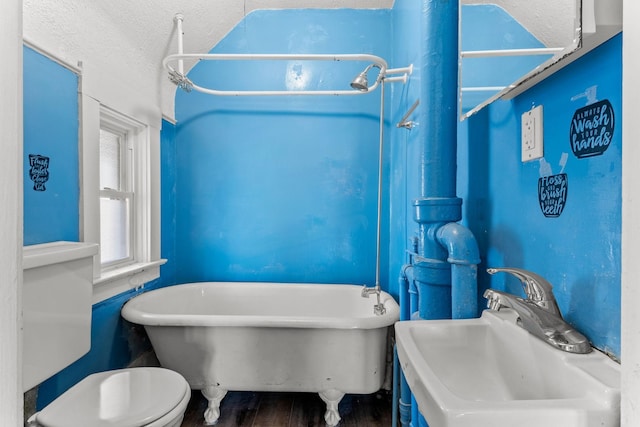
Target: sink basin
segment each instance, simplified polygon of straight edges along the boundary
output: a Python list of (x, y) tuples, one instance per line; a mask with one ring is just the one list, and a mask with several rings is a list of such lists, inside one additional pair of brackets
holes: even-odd
[(406, 379), (417, 402), (419, 410), (431, 427), (557, 427), (620, 426), (620, 366), (598, 350), (587, 354), (571, 354), (554, 348), (518, 326), (516, 312), (504, 308), (499, 311), (485, 310), (479, 319), (451, 320), (426, 320), (397, 322), (395, 326), (398, 357)]

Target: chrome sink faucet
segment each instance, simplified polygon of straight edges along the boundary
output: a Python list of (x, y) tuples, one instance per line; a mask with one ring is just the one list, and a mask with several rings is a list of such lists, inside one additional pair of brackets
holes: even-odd
[(526, 300), (511, 294), (492, 289), (488, 289), (484, 292), (484, 296), (487, 300), (487, 307), (494, 310), (499, 310), (504, 307), (513, 309), (519, 316), (518, 323), (522, 328), (556, 348), (567, 352), (585, 354), (591, 352), (592, 348), (587, 338), (575, 329), (564, 320), (554, 297), (551, 284), (544, 278), (532, 272), (516, 268), (490, 268), (486, 270), (491, 275), (501, 272), (509, 273), (520, 280), (526, 295)]

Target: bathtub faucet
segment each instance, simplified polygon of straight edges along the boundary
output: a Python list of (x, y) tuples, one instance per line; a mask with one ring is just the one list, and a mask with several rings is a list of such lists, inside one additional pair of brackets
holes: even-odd
[(381, 292), (379, 284), (374, 287), (368, 287), (365, 285), (362, 290), (361, 295), (363, 297), (368, 298), (370, 294), (376, 294), (377, 302), (374, 306), (374, 314), (381, 315), (385, 314), (386, 310), (382, 302), (381, 301), (380, 296)]

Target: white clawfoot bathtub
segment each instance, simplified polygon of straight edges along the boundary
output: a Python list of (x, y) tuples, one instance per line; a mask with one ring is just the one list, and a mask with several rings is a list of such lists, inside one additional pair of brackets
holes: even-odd
[(353, 285), (261, 283), (233, 282), (204, 282), (178, 285), (151, 291), (132, 298), (122, 309), (122, 317), (131, 322), (144, 325), (161, 365), (183, 375), (193, 389), (200, 389), (209, 402), (205, 415), (206, 424), (216, 424), (220, 413), (219, 406), (227, 391), (268, 391), (317, 392), (327, 405), (325, 420), (328, 426), (336, 426), (340, 420), (338, 405), (345, 393), (366, 394), (375, 392), (381, 388), (385, 377), (388, 331), (399, 318), (399, 306), (389, 294), (381, 292), (381, 300), (387, 312), (382, 315), (375, 315), (376, 295), (366, 298), (361, 296), (362, 287)]

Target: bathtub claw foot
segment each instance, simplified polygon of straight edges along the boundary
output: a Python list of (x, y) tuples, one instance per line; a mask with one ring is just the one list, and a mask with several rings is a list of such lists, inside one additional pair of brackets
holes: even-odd
[(337, 426), (341, 419), (338, 409), (338, 405), (340, 401), (343, 397), (345, 393), (335, 389), (326, 390), (318, 393), (319, 395), (324, 402), (326, 403), (327, 407), (324, 417), (327, 427), (333, 427)]
[(201, 390), (202, 394), (208, 401), (208, 406), (204, 413), (205, 425), (214, 425), (217, 423), (220, 416), (220, 403), (227, 393), (227, 390), (214, 386), (209, 386)]

